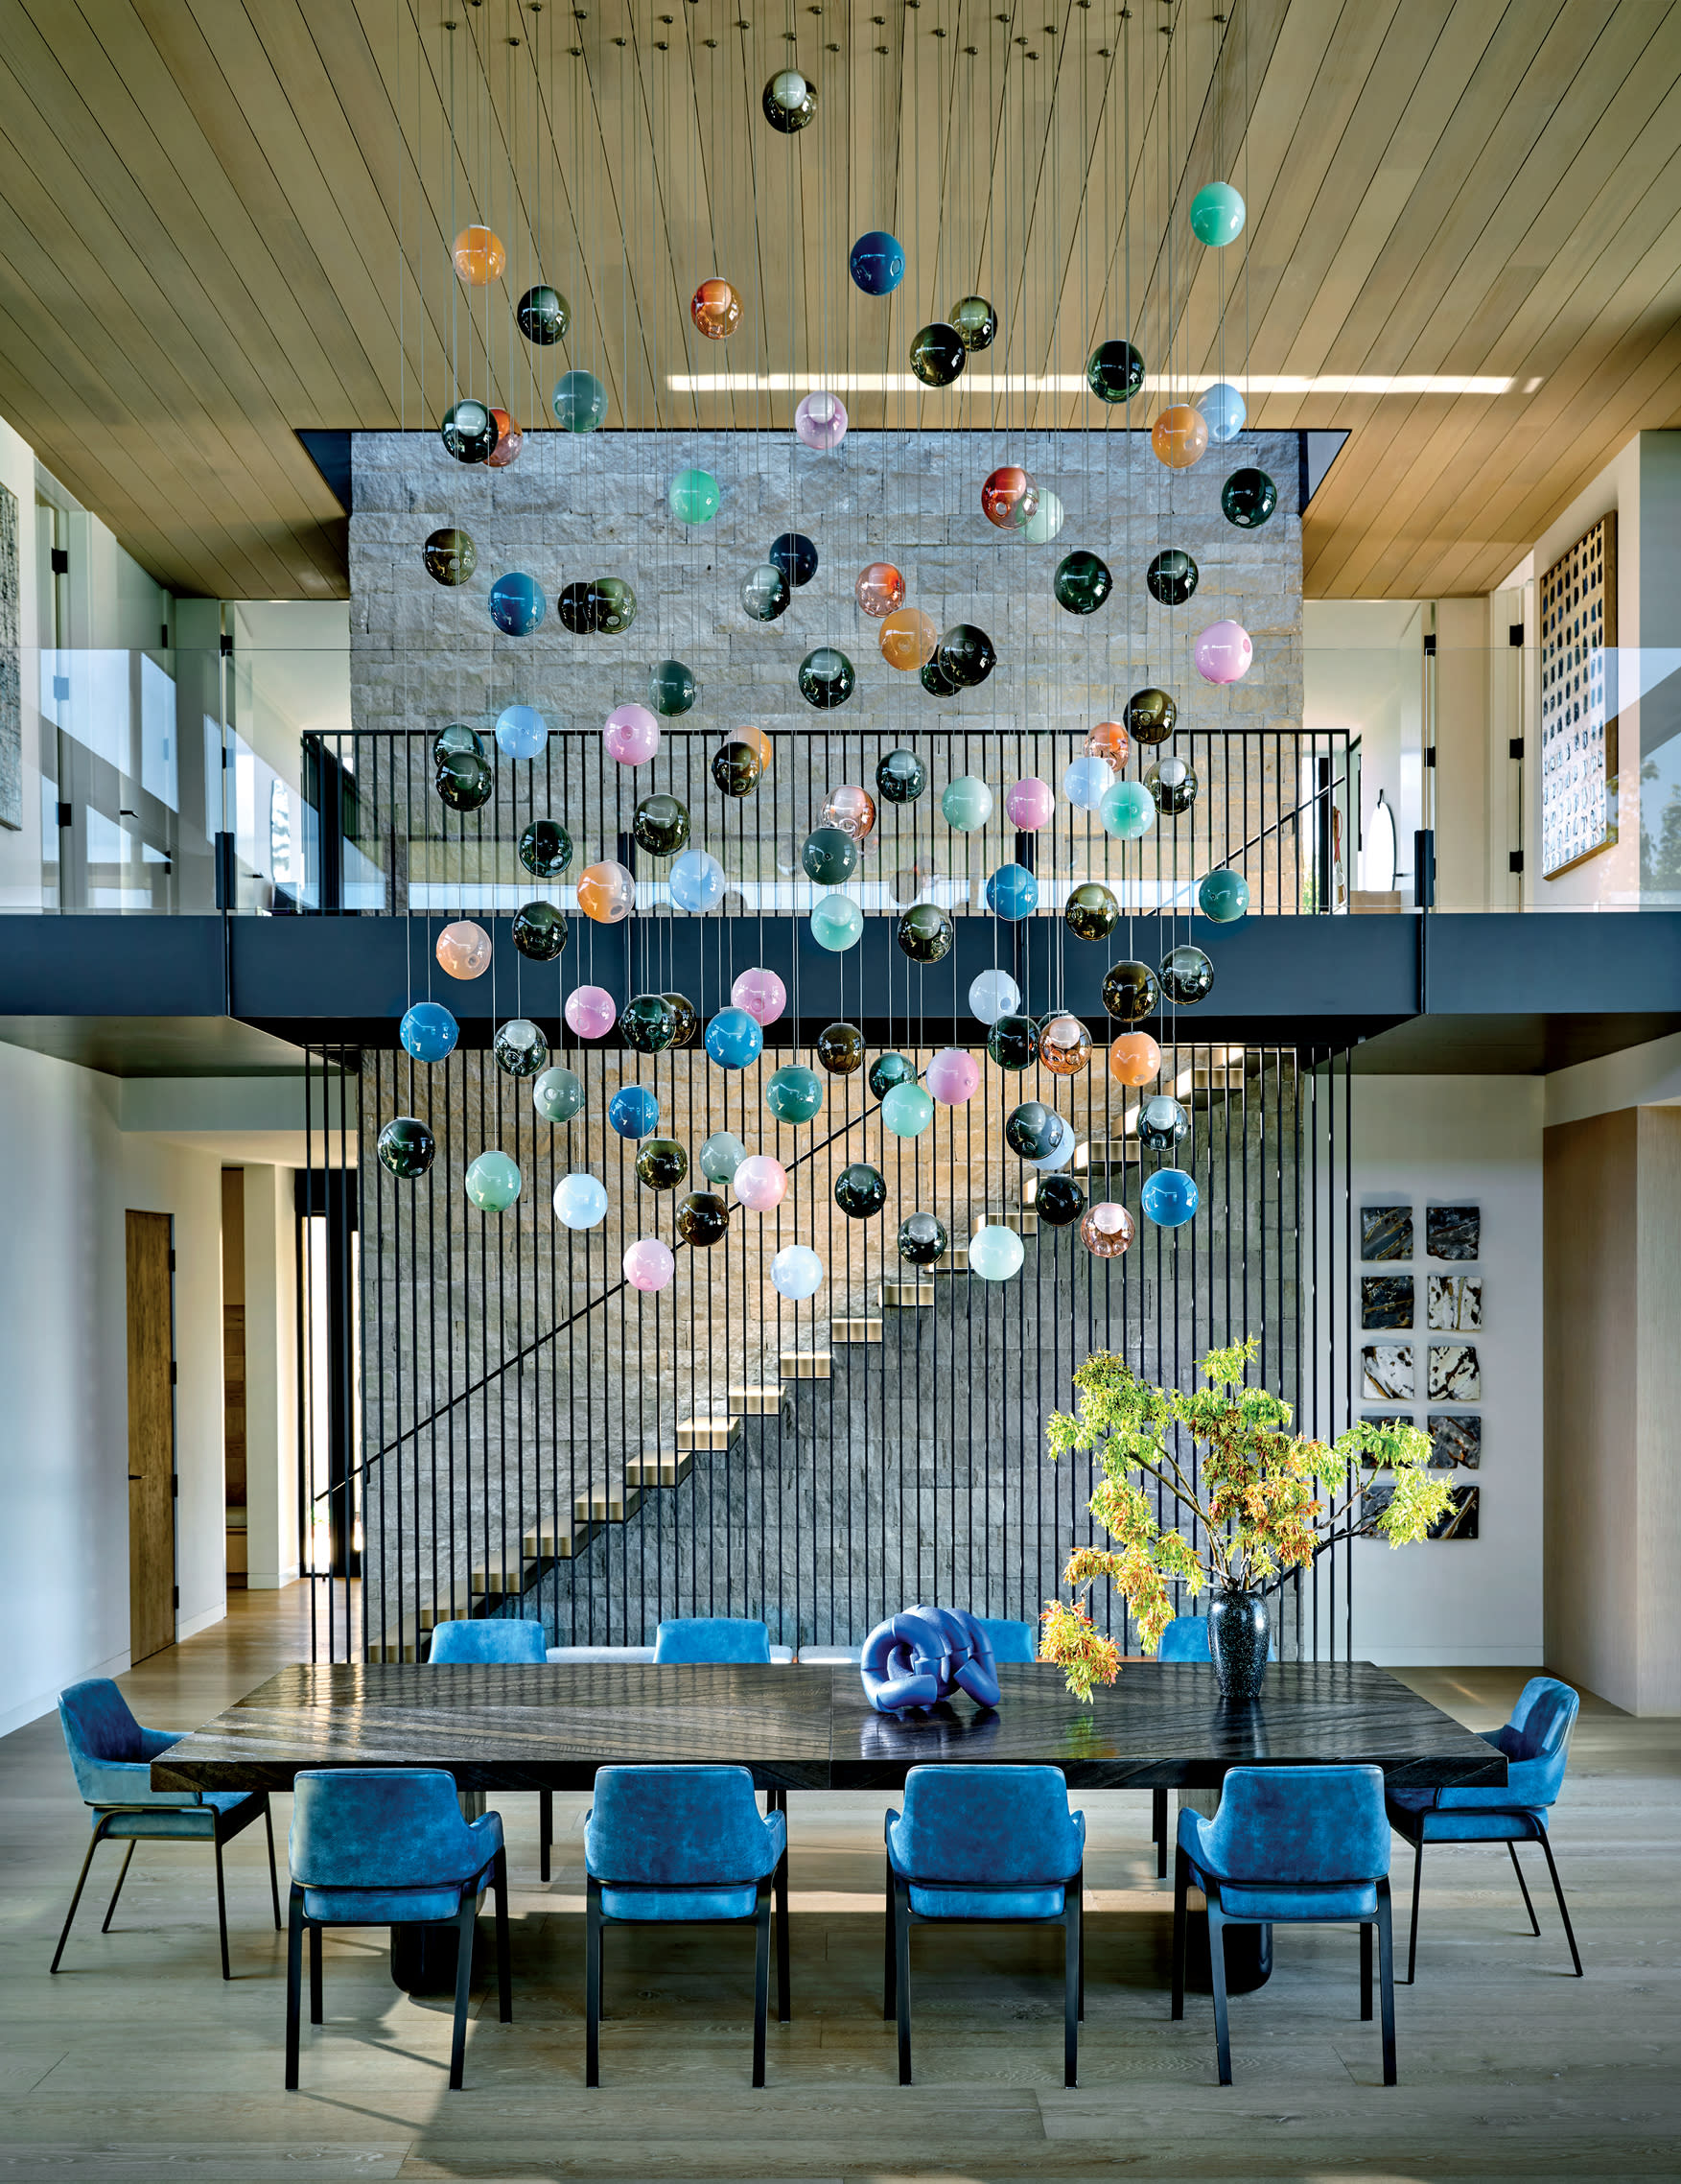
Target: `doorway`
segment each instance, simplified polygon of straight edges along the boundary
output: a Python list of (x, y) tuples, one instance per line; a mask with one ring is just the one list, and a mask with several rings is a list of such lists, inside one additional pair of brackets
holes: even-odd
[(173, 1217), (165, 1213), (127, 1210), (126, 1237), (130, 1611), (130, 1657), (135, 1663), (173, 1644), (175, 1636), (175, 1445), (173, 1287)]

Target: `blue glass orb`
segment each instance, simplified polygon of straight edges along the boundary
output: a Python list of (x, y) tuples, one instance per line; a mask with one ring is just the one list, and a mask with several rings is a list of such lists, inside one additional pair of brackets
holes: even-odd
[(1023, 920), (1035, 911), (1039, 897), (1037, 878), (1025, 866), (1013, 862), (1002, 866), (987, 880), (986, 897), (989, 909), (996, 916), (1008, 921)]
[(1247, 881), (1239, 874), (1226, 868), (1218, 868), (1205, 876), (1198, 888), (1198, 903), (1202, 914), (1213, 922), (1225, 924), (1238, 922), (1246, 915), (1249, 904), (1249, 889)]
[(971, 981), (969, 991), (970, 1012), (989, 1026), (996, 1022), (1001, 1017), (1018, 1012), (1022, 1001), (1021, 989), (1013, 976), (999, 969), (993, 968), (980, 974)]
[(719, 486), (714, 477), (704, 469), (687, 467), (676, 475), (668, 490), (668, 501), (673, 515), (683, 524), (697, 525), (709, 523), (717, 513), (721, 498)]
[(538, 626), (545, 615), (547, 603), (543, 589), (532, 576), (521, 572), (513, 572), (499, 577), (489, 593), (489, 609), (492, 620), (501, 630), (509, 635), (525, 635)]
[(849, 261), (852, 277), (857, 287), (866, 294), (876, 296), (888, 294), (898, 288), (905, 273), (905, 257), (899, 243), (886, 231), (869, 231), (858, 238), (852, 247)]
[(919, 1084), (903, 1082), (890, 1086), (881, 1104), (881, 1116), (884, 1127), (894, 1135), (903, 1139), (917, 1139), (933, 1120), (934, 1102)]
[(830, 893), (820, 899), (811, 911), (809, 923), (812, 935), (819, 946), (830, 952), (842, 952), (853, 946), (862, 935), (863, 914), (858, 904), (849, 897)]
[(479, 1153), (468, 1166), (465, 1177), (465, 1189), (470, 1202), (481, 1211), (500, 1213), (511, 1208), (521, 1195), (522, 1180), (520, 1169), (511, 1158), (499, 1149)]
[(792, 1302), (804, 1301), (814, 1295), (822, 1283), (824, 1276), (823, 1262), (814, 1251), (804, 1245), (790, 1245), (779, 1252), (773, 1259), (770, 1272), (773, 1285), (782, 1296)]
[(672, 863), (668, 877), (671, 898), (677, 907), (690, 914), (704, 914), (715, 907), (726, 890), (726, 877), (720, 861), (709, 852), (689, 848)]
[(765, 1105), (777, 1120), (791, 1126), (799, 1126), (810, 1122), (821, 1110), (824, 1093), (822, 1082), (815, 1072), (802, 1065), (784, 1065), (774, 1072), (765, 1086)]
[(884, 1100), (889, 1091), (896, 1086), (914, 1081), (916, 1076), (914, 1065), (902, 1054), (890, 1050), (879, 1055), (868, 1071), (868, 1082), (871, 1092), (878, 1100)]
[(507, 756), (514, 759), (533, 759), (542, 755), (546, 748), (549, 735), (548, 723), (539, 709), (524, 704), (514, 704), (503, 709), (497, 721), (495, 732), (498, 746)]
[(1087, 756), (1074, 760), (1063, 772), (1062, 792), (1076, 809), (1096, 811), (1105, 794), (1114, 782), (1113, 770), (1105, 759)]
[(705, 1035), (706, 1050), (712, 1061), (726, 1069), (736, 1070), (748, 1068), (763, 1051), (763, 1034), (761, 1026), (746, 1010), (732, 1006), (719, 1011), (708, 1024)]
[(447, 1008), (435, 1002), (426, 1001), (410, 1005), (401, 1020), (399, 1036), (403, 1047), (413, 1059), (430, 1064), (443, 1060), (455, 1048), (459, 1035), (457, 1022)]
[(1001, 1225), (986, 1225), (973, 1233), (969, 1246), (968, 1266), (970, 1275), (988, 1281), (1001, 1281), (1012, 1278), (1019, 1272), (1024, 1258), (1024, 1245), (1017, 1232)]
[(400, 1180), (415, 1180), (431, 1168), (435, 1155), (435, 1137), (426, 1122), (414, 1116), (398, 1116), (385, 1124), (379, 1133), (376, 1149), (380, 1163)]
[(608, 1194), (602, 1183), (595, 1176), (585, 1173), (572, 1173), (562, 1178), (553, 1190), (553, 1206), (556, 1216), (569, 1230), (582, 1232), (597, 1227), (608, 1210)]
[(1139, 1110), (1136, 1129), (1140, 1142), (1150, 1150), (1169, 1151), (1187, 1136), (1191, 1127), (1189, 1115), (1179, 1101), (1166, 1093), (1157, 1093), (1144, 1100)]
[(582, 1081), (573, 1070), (557, 1064), (544, 1070), (533, 1082), (533, 1107), (539, 1117), (552, 1125), (568, 1122), (582, 1111), (585, 1103), (585, 1090)]
[(1141, 1209), (1151, 1221), (1162, 1228), (1178, 1228), (1192, 1219), (1199, 1208), (1199, 1190), (1194, 1179), (1182, 1170), (1170, 1167), (1157, 1170), (1144, 1179), (1140, 1193)]
[(558, 380), (553, 391), (551, 406), (557, 422), (563, 430), (573, 433), (587, 433), (597, 429), (606, 416), (608, 404), (607, 391), (601, 381), (589, 371), (569, 371)]
[(1242, 432), (1247, 418), (1247, 406), (1241, 392), (1229, 383), (1217, 382), (1197, 396), (1195, 406), (1206, 421), (1209, 440), (1223, 443), (1231, 441)]
[(703, 1176), (712, 1183), (725, 1185), (733, 1183), (736, 1171), (748, 1156), (744, 1142), (731, 1132), (724, 1131), (712, 1134), (702, 1144), (699, 1155), (699, 1164)]
[(798, 532), (782, 533), (773, 543), (767, 557), (782, 573), (790, 585), (800, 588), (809, 582), (817, 572), (819, 561), (818, 550), (810, 538)]
[(1142, 783), (1129, 780), (1115, 782), (1105, 793), (1098, 808), (1100, 820), (1107, 834), (1120, 840), (1138, 839), (1150, 831), (1156, 817), (1156, 803)]
[(1222, 247), (1233, 242), (1245, 227), (1246, 206), (1240, 194), (1229, 182), (1216, 181), (1206, 185), (1196, 194), (1190, 209), (1190, 222), (1193, 233), (1199, 241), (1211, 247)]
[(634, 1140), (647, 1136), (656, 1128), (659, 1118), (659, 1102), (650, 1089), (639, 1084), (623, 1085), (609, 1103), (608, 1119), (610, 1127), (621, 1138)]

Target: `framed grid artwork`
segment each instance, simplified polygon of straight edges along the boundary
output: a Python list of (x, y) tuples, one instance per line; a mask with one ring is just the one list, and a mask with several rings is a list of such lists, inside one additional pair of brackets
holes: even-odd
[(1616, 609), (1616, 515), (1603, 517), (1544, 575), (1538, 602), (1541, 723), (1541, 869), (1544, 878), (1556, 877), (1617, 840), (1618, 743), (1615, 684)]

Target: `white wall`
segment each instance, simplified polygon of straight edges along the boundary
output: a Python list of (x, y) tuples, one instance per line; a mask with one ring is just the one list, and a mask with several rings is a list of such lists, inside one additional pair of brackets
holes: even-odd
[[(1412, 601), (1307, 600), (1303, 601), (1303, 726), (1311, 731), (1348, 730), (1361, 738), (1361, 821), (1363, 844), (1381, 790), (1396, 820), (1398, 883), (1411, 901), (1413, 831), (1421, 825), (1422, 607)], [(1363, 867), (1353, 874), (1350, 884), (1363, 888), (1379, 884)]]
[(295, 1581), (298, 1575), (295, 1256), (294, 1178), (291, 1167), (245, 1164), (247, 1586), (251, 1589), (273, 1589)]
[(33, 450), (4, 420), (0, 420), (0, 480), (16, 498), (18, 514), (20, 667), (22, 728), (20, 827), (0, 826), (0, 909), (36, 906), (40, 899), (41, 857), (41, 801), (39, 780), (39, 715), (34, 700), (38, 689), (35, 643), (38, 611), (35, 542), (35, 463)]
[(22, 1049), (0, 1045), (0, 1142), (7, 1224), (0, 1262), (0, 1385), (6, 1392), (6, 1430), (0, 1447), (0, 1734), (50, 1709), (60, 1687), (83, 1675), (120, 1671), (128, 1661), (128, 1595), (125, 1209), (166, 1211), (175, 1217), (177, 1389), (177, 1636), (191, 1635), (225, 1614), (220, 1160), (119, 1128), (117, 1080)]

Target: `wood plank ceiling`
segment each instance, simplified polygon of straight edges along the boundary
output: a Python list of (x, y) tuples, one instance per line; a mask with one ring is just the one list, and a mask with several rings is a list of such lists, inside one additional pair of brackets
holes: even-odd
[[(1681, 424), (1681, 5), (1666, 0), (0, 0), (0, 413), (171, 588), (221, 597), (325, 598), (344, 591), (340, 510), (294, 437), (296, 428), (434, 424), (456, 390), (489, 393), (539, 427), (559, 368), (595, 369), (610, 388), (609, 426), (785, 428), (804, 384), (841, 384), (854, 424), (1125, 428), (1171, 397), (1158, 387), (1119, 414), (1086, 394), (1080, 373), (1095, 341), (1131, 331), (1156, 381), (1217, 372), (1296, 384), (1249, 393), (1253, 423), (1351, 431), (1304, 527), (1311, 595), (1408, 598), (1486, 590), (1635, 429)], [(911, 335), (970, 290), (999, 306), (1001, 338), (952, 390), (922, 392), (905, 378)], [(1188, 199), (1215, 175), (1234, 179), (1250, 208), (1244, 239), (1215, 253), (1189, 239)], [(864, 298), (846, 276), (852, 236), (878, 224), (901, 237), (910, 271), (891, 300)], [(567, 294), (574, 319), (564, 350), (531, 350), (514, 329), (513, 300), (540, 275)], [(766, 78), (792, 60), (819, 86), (818, 120), (792, 139), (773, 132), (759, 108)], [(473, 217), (489, 220), (509, 248), (502, 282), (474, 293), (452, 274), (449, 241)], [(687, 301), (714, 271), (741, 289), (747, 316), (727, 345), (698, 336)]]

